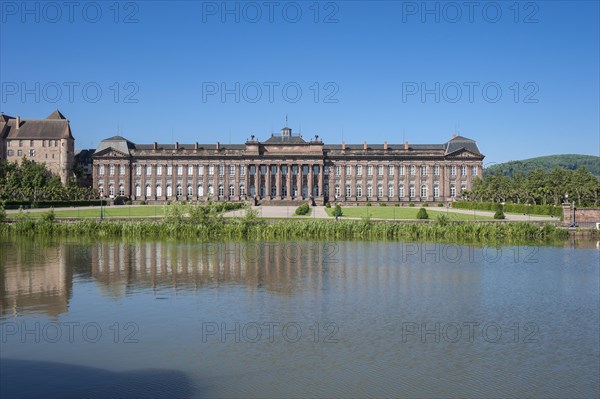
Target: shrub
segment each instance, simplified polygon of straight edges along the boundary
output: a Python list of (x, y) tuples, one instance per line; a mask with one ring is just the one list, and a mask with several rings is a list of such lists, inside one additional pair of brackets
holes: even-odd
[(416, 219), (428, 219), (429, 217), (429, 216), (425, 208), (421, 207), (418, 212), (416, 217), (418, 218)]
[[(562, 206), (546, 205), (532, 205), (508, 203), (503, 206), (503, 212), (508, 212), (524, 214), (553, 216), (560, 218), (562, 215)], [(452, 207), (458, 209), (478, 210), (489, 211), (496, 211), (501, 204), (496, 202), (480, 202), (458, 201), (452, 204)]]
[(6, 219), (6, 211), (5, 211), (3, 206), (0, 205), (0, 223), (4, 222)]
[(366, 206), (372, 206), (372, 205), (369, 201), (368, 203), (367, 201)]
[(443, 202), (438, 202), (437, 206), (439, 207), (443, 207), (444, 206)]
[(142, 205), (146, 205), (146, 202), (143, 200), (141, 200), (139, 204)]
[(171, 205), (171, 200), (167, 200), (166, 205)]
[(297, 208), (295, 212), (296, 215), (306, 215), (310, 212), (310, 208), (308, 204), (309, 203), (304, 203)]
[(385, 203), (380, 203), (379, 206), (380, 206), (384, 207), (388, 205)]
[(336, 204), (334, 211), (334, 216), (337, 218), (343, 216), (343, 212), (341, 206), (338, 204)]
[(55, 219), (55, 214), (53, 208), (50, 208), (50, 210), (42, 214), (41, 219), (43, 222), (48, 223), (52, 223)]
[(441, 226), (445, 226), (449, 224), (450, 220), (448, 216), (444, 214), (438, 214), (437, 218), (436, 219), (436, 223)]
[(415, 204), (411, 202), (410, 204), (409, 202), (409, 207), (414, 207), (415, 205)]
[(325, 208), (329, 208), (327, 209), (331, 208), (331, 206), (330, 202), (328, 202), (325, 204)]
[(501, 208), (499, 209), (497, 209), (493, 217), (495, 219), (505, 219), (505, 216)]
[(393, 205), (396, 207), (399, 207), (399, 204), (397, 203)]
[(424, 207), (428, 207), (429, 206), (427, 202), (425, 202), (425, 204), (424, 202), (422, 206)]
[(132, 201), (131, 200), (127, 200), (125, 203), (125, 205), (132, 205)]

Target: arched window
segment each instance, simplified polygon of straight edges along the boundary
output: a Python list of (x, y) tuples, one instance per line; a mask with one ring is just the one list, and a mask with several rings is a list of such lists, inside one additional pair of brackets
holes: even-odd
[(350, 197), (351, 195), (351, 187), (348, 183), (348, 185), (346, 185), (345, 190), (346, 197)]
[(113, 197), (115, 193), (114, 187), (115, 186), (111, 185), (109, 187), (109, 196)]
[(141, 188), (139, 184), (136, 184), (135, 189), (135, 193), (136, 197), (140, 197), (141, 195)]
[(224, 189), (223, 185), (219, 185), (218, 188), (218, 195), (220, 196), (224, 196)]
[(421, 188), (420, 192), (420, 196), (426, 198), (427, 196), (427, 191), (428, 193), (427, 187), (426, 185), (422, 185)]
[(187, 194), (189, 197), (193, 196), (193, 187), (190, 185), (188, 185), (187, 188)]
[(232, 184), (230, 185), (229, 186), (229, 196), (234, 196), (235, 194), (234, 185)]
[(435, 199), (439, 198), (439, 186), (437, 185), (435, 185), (433, 189), (433, 195)]
[(157, 197), (161, 197), (162, 195), (162, 189), (161, 185), (157, 185), (156, 188), (156, 195)]
[(336, 197), (340, 197), (341, 195), (341, 193), (339, 185), (336, 185), (335, 188), (335, 195)]
[(204, 189), (202, 184), (199, 184), (197, 190), (199, 191), (197, 191), (198, 193), (198, 197), (203, 197), (204, 195)]
[(152, 195), (151, 192), (151, 187), (148, 183), (148, 185), (146, 185), (146, 196), (149, 197)]
[(383, 197), (383, 188), (381, 184), (380, 183), (377, 187), (377, 197)]
[(390, 197), (390, 198), (394, 196), (394, 189), (392, 184), (389, 184), (388, 187), (388, 197)]
[(454, 184), (451, 184), (450, 187), (450, 195), (451, 197), (455, 197), (456, 195), (456, 188)]
[(177, 185), (176, 191), (177, 195), (178, 196), (182, 196), (183, 194), (183, 189), (181, 185)]
[(172, 197), (173, 193), (172, 192), (172, 187), (171, 185), (167, 185), (166, 188), (166, 193), (167, 197)]
[(104, 195), (104, 187), (103, 185), (99, 185), (98, 188), (99, 195), (102, 196)]
[(410, 185), (409, 188), (409, 198), (412, 199), (415, 197), (415, 187), (412, 185)]
[(362, 186), (361, 184), (357, 184), (356, 189), (356, 193), (357, 197), (362, 197)]
[(405, 194), (404, 193), (404, 185), (400, 185), (399, 188), (398, 194), (399, 198), (403, 198)]
[(368, 184), (370, 185), (367, 185), (367, 197), (372, 197), (373, 193), (372, 185)]
[(209, 185), (208, 190), (209, 196), (214, 196), (214, 187), (211, 185)]
[(245, 188), (245, 184), (244, 186), (243, 184), (239, 186), (239, 190), (240, 196), (244, 196), (246, 195)]

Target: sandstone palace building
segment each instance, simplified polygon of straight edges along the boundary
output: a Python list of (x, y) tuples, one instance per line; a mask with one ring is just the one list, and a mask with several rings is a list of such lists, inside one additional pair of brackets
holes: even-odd
[(19, 162), (24, 157), (38, 163), (45, 163), (49, 170), (60, 177), (63, 184), (73, 175), (74, 159), (74, 141), (69, 122), (61, 112), (57, 110), (44, 119), (22, 119), (18, 116), (16, 117), (0, 114), (0, 157), (10, 162)]
[(285, 127), (279, 133), (261, 142), (253, 136), (243, 144), (223, 144), (218, 142), (211, 144), (136, 144), (120, 136), (111, 137), (102, 141), (93, 156), (93, 184), (100, 196), (111, 198), (124, 195), (136, 202), (159, 203), (169, 200), (204, 201), (252, 201), (257, 204), (281, 205), (306, 201), (319, 205), (329, 202), (355, 203), (378, 202), (396, 203), (409, 202), (445, 202), (461, 196), (462, 191), (470, 189), (474, 177), (482, 175), (482, 161), (484, 157), (475, 141), (458, 135), (443, 144), (387, 144), (326, 144), (317, 136), (307, 141), (302, 136), (292, 134), (292, 129)]

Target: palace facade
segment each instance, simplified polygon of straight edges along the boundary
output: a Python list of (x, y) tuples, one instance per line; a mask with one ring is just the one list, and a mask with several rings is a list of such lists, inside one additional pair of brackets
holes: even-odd
[(462, 191), (470, 189), (474, 178), (482, 175), (483, 156), (475, 141), (458, 135), (443, 144), (387, 144), (326, 144), (317, 136), (307, 141), (287, 127), (264, 141), (259, 141), (253, 136), (243, 144), (157, 144), (136, 144), (120, 136), (111, 137), (102, 141), (93, 156), (93, 185), (101, 197), (113, 198), (120, 196), (131, 198), (134, 202), (161, 203), (171, 200), (202, 201), (251, 201), (257, 204), (282, 205), (309, 201), (319, 206), (327, 202), (355, 204), (370, 202), (400, 203), (405, 202), (445, 202), (460, 198)]

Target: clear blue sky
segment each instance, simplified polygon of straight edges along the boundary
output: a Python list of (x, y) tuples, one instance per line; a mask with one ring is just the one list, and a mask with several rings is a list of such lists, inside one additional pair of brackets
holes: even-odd
[[(288, 114), (290, 127), (308, 137), (318, 134), (327, 143), (393, 142), (438, 143), (448, 140), (455, 131), (478, 141), (488, 163), (559, 153), (600, 154), (599, 77), (599, 2), (528, 2), (480, 2), (472, 9), (462, 3), (429, 2), (425, 11), (421, 2), (277, 2), (270, 6), (264, 2), (227, 2), (230, 13), (223, 14), (223, 2), (121, 2), (80, 2), (73, 9), (58, 3), (26, 2), (1, 1), (0, 16), (0, 110), (6, 114), (28, 118), (45, 117), (58, 107), (70, 120), (77, 148), (96, 147), (101, 139), (119, 133), (135, 142), (242, 142), (252, 134), (263, 140), (282, 127)], [(229, 92), (222, 99), (223, 84)]]

